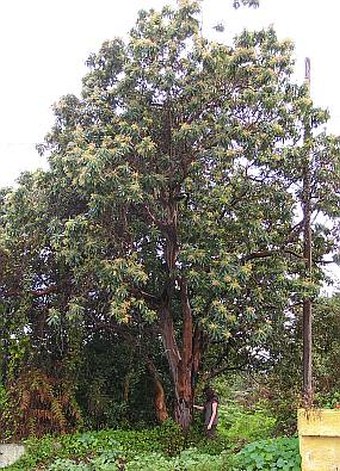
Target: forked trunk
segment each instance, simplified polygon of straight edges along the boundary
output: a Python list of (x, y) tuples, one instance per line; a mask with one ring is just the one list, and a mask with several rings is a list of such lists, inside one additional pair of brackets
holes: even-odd
[[(166, 222), (158, 224), (164, 233), (167, 243), (165, 247), (165, 256), (169, 277), (162, 295), (162, 304), (160, 310), (160, 324), (163, 343), (168, 362), (175, 395), (175, 408), (174, 413), (176, 422), (186, 431), (192, 422), (192, 415), (194, 391), (194, 380), (199, 367), (199, 354), (195, 342), (196, 337), (193, 322), (192, 310), (190, 304), (186, 276), (177, 277), (176, 273), (177, 267), (176, 263), (179, 251), (178, 236), (178, 198), (169, 198), (169, 195), (164, 195), (163, 200), (166, 204)], [(182, 335), (176, 335), (172, 310), (172, 301), (175, 294), (175, 286), (179, 283), (182, 320)]]
[(173, 382), (175, 397), (174, 417), (176, 421), (184, 430), (188, 429), (192, 422), (193, 401), (194, 397), (195, 379), (199, 368), (200, 362), (202, 343), (202, 336), (194, 329), (191, 308), (189, 302), (186, 280), (183, 277), (180, 283), (181, 295), (181, 303), (183, 318), (183, 322), (181, 344), (181, 348), (178, 347), (175, 335), (172, 315), (169, 306), (164, 305), (161, 312), (162, 326), (162, 336)]

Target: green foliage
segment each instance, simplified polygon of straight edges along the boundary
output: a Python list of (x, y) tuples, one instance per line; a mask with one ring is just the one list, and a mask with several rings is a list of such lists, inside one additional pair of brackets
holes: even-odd
[(117, 458), (114, 453), (103, 453), (96, 458), (90, 459), (85, 462), (76, 462), (69, 459), (56, 459), (45, 471), (118, 471), (123, 469), (127, 471), (165, 471), (219, 471), (226, 468), (222, 467), (225, 461), (223, 456), (216, 456), (202, 453), (195, 449), (184, 450), (178, 457), (170, 458), (160, 453), (152, 452), (145, 454), (138, 454), (128, 461), (123, 458)]
[(337, 292), (332, 298), (322, 298), (314, 305), (313, 322), (313, 346), (314, 376), (317, 406), (322, 407), (331, 407), (336, 406), (340, 399), (339, 395), (340, 383), (338, 376), (334, 373), (340, 366), (340, 349), (338, 340), (340, 333), (340, 297)]
[[(301, 314), (300, 307), (295, 307), (293, 312), (297, 321), (292, 322), (290, 329), (285, 330), (277, 340), (275, 348), (281, 352), (281, 360), (265, 375), (261, 377), (269, 398), (268, 405), (272, 413), (277, 419), (275, 434), (290, 435), (296, 432), (296, 409), (301, 406), (300, 392), (302, 387), (302, 353)], [(340, 400), (339, 394), (340, 384), (338, 376), (333, 373), (340, 367), (340, 352), (338, 339), (340, 334), (340, 320), (339, 297), (337, 293), (330, 297), (319, 297), (313, 304), (313, 376), (315, 392), (315, 407), (336, 408)]]
[(64, 459), (56, 459), (47, 469), (47, 471), (119, 471), (123, 462), (120, 458), (120, 453), (113, 451), (110, 452), (104, 452), (93, 458), (89, 458), (84, 462), (76, 462), (66, 458)]
[(161, 445), (162, 452), (170, 456), (176, 455), (182, 451), (184, 447), (185, 443), (185, 436), (180, 426), (176, 423), (173, 420), (169, 419), (160, 426), (157, 430), (157, 439)]
[(153, 394), (153, 385), (144, 365), (140, 361), (140, 351), (132, 349), (128, 342), (119, 342), (109, 334), (99, 334), (95, 333), (84, 349), (84, 362), (78, 373), (78, 379), (77, 400), (86, 418), (85, 426), (90, 429), (113, 428), (126, 428), (132, 424), (136, 428), (155, 423), (155, 416), (152, 403), (148, 400)]
[(320, 408), (325, 408), (329, 409), (338, 408), (340, 407), (340, 392), (338, 391), (328, 391), (330, 392), (322, 393), (317, 393), (315, 399), (316, 402)]
[(45, 437), (39, 440), (33, 439), (26, 441), (27, 452), (21, 460), (9, 469), (13, 470), (32, 470), (39, 465), (40, 469), (57, 470), (79, 469), (98, 470), (114, 469), (124, 463), (130, 463), (131, 469), (151, 469), (146, 466), (155, 466), (156, 461), (170, 469), (173, 463), (188, 461), (190, 456), (197, 461), (208, 461), (208, 455), (203, 453), (202, 459), (193, 455), (200, 455), (195, 450), (191, 454), (184, 451), (184, 444), (183, 435), (178, 425), (169, 421), (164, 427), (158, 427), (138, 431), (128, 430), (110, 430), (55, 437)]
[[(95, 459), (100, 457), (105, 465), (105, 460), (109, 460), (113, 461), (123, 454), (123, 448), (116, 438), (114, 432), (110, 431), (98, 432), (59, 436), (47, 436), (41, 439), (32, 439), (26, 440), (25, 445), (27, 451), (23, 458), (10, 468), (14, 470), (33, 470), (37, 466), (43, 466), (47, 469), (49, 465), (58, 468), (67, 470), (66, 463), (75, 466), (81, 462), (85, 465)], [(124, 434), (121, 438), (122, 442), (125, 443)], [(134, 442), (131, 436), (132, 447)]]
[(157, 429), (138, 431), (109, 430), (98, 432), (89, 432), (82, 434), (69, 435), (30, 440), (26, 442), (27, 453), (21, 460), (7, 469), (11, 471), (32, 471), (38, 469), (42, 471), (114, 471), (118, 470), (135, 471), (209, 471), (277, 470), (298, 471), (300, 461), (297, 439), (280, 438), (273, 440), (264, 440), (247, 445), (236, 456), (227, 450), (217, 452), (209, 451), (200, 444), (179, 450), (177, 454), (171, 456), (165, 452), (164, 442), (166, 434), (166, 430), (170, 431), (170, 440), (174, 432), (172, 425), (168, 425), (162, 430)]
[(224, 438), (228, 440), (230, 444), (237, 449), (240, 449), (243, 445), (257, 440), (271, 437), (275, 428), (276, 420), (268, 409), (256, 408), (258, 409), (248, 410), (241, 406), (233, 405), (223, 406), (219, 408), (219, 418), (220, 416), (219, 432)]
[(192, 448), (182, 451), (176, 458), (168, 458), (163, 455), (155, 453), (151, 453), (146, 455), (141, 455), (137, 456), (132, 460), (127, 463), (126, 470), (129, 471), (153, 471), (156, 469), (162, 471), (219, 471), (226, 468), (223, 467), (225, 460), (224, 455), (212, 455), (207, 453), (203, 453), (197, 449)]
[[(89, 465), (85, 464), (77, 464), (72, 461), (68, 459), (57, 459), (52, 465), (48, 467), (48, 471), (67, 471), (65, 470), (74, 471), (92, 471), (93, 467)], [(117, 467), (112, 468), (115, 470), (116, 468)]]
[(2, 383), (0, 378), (0, 410), (5, 410), (8, 403), (8, 397), (6, 389)]
[(0, 378), (0, 421), (1, 425), (0, 436), (2, 440), (6, 440), (12, 437), (14, 432), (12, 427), (10, 426), (12, 421), (12, 416), (11, 403), (9, 395), (7, 390), (2, 383)]
[(220, 400), (218, 430), (219, 434), (227, 444), (228, 449), (237, 450), (241, 449), (244, 445), (261, 439), (272, 438), (275, 434), (277, 426), (277, 415), (273, 409), (269, 398), (270, 392), (267, 387), (266, 382), (268, 373), (264, 374), (241, 372), (228, 372), (221, 376), (214, 381), (214, 389), (218, 391), (218, 395)]
[(14, 438), (19, 439), (28, 436), (40, 436), (46, 433), (64, 433), (74, 431), (82, 424), (81, 415), (72, 395), (72, 388), (70, 384), (61, 384), (54, 378), (48, 376), (39, 370), (33, 369), (28, 369), (8, 386), (6, 393), (6, 401), (0, 413), (1, 421), (3, 428), (0, 433), (2, 434), (5, 430), (10, 430)]
[(135, 456), (131, 461), (129, 461), (126, 467), (127, 471), (150, 471), (156, 468), (162, 471), (168, 471), (173, 468), (173, 462), (174, 461), (159, 453), (151, 453), (153, 452), (147, 454)]
[(240, 470), (255, 471), (259, 470), (278, 471), (283, 470), (300, 471), (301, 467), (301, 460), (299, 452), (298, 438), (287, 438), (286, 437), (269, 440), (264, 440), (249, 444), (242, 449), (236, 456), (235, 471)]
[[(141, 11), (126, 41), (117, 38), (104, 43), (98, 52), (89, 56), (81, 96), (64, 96), (55, 106), (55, 123), (42, 148), (51, 164), (48, 171), (23, 174), (17, 187), (1, 194), (0, 233), (0, 291), (7, 307), (0, 319), (0, 331), (4, 333), (0, 357), (6, 376), (7, 390), (28, 364), (61, 383), (74, 384), (87, 424), (96, 428), (134, 424), (139, 413), (144, 422), (152, 423), (153, 395), (145, 374), (146, 370), (166, 384), (165, 402), (176, 405), (176, 418), (185, 428), (190, 424), (194, 381), (203, 370), (213, 374), (245, 364), (268, 372), (281, 361), (285, 338), (296, 342), (298, 311), (293, 309), (304, 297), (317, 297), (323, 274), (317, 266), (307, 278), (302, 253), (301, 224), (296, 225), (296, 212), (301, 205), (301, 190), (307, 152), (311, 159), (313, 210), (334, 218), (339, 213), (339, 139), (317, 132), (327, 122), (328, 114), (314, 107), (307, 89), (292, 82), (293, 64), (292, 43), (278, 40), (274, 29), (243, 33), (230, 45), (211, 42), (200, 35), (199, 2), (183, 1), (175, 8)], [(46, 427), (26, 410), (23, 430), (27, 434), (66, 430), (74, 426), (75, 415), (64, 413), (47, 380), (38, 386), (50, 400), (43, 412), (48, 419)], [(322, 226), (313, 226), (315, 261), (336, 249), (337, 236)], [(244, 430), (243, 424), (230, 432), (232, 440)], [(311, 127), (311, 138), (304, 142), (306, 123)], [(181, 449), (175, 437), (169, 451)], [(239, 0), (242, 4), (254, 5), (254, 0)], [(97, 348), (104, 338), (105, 352)], [(68, 403), (73, 411), (77, 410), (70, 397)]]

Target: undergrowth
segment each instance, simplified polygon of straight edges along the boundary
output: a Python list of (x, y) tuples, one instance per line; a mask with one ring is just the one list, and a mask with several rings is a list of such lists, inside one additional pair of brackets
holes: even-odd
[(300, 460), (296, 438), (287, 438), (263, 440), (246, 445), (239, 453), (235, 453), (229, 443), (220, 437), (212, 442), (202, 439), (193, 446), (192, 439), (186, 439), (180, 432), (175, 424), (169, 422), (164, 428), (158, 427), (148, 430), (136, 431), (108, 430), (96, 432), (90, 432), (28, 440), (24, 443), (27, 451), (24, 457), (15, 464), (7, 468), (8, 471), (165, 471), (252, 471), (260, 470), (267, 471), (283, 470), (288, 471), (300, 471)]

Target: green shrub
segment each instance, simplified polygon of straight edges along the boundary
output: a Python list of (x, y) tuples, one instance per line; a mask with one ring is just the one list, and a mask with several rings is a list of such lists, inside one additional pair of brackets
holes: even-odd
[(13, 471), (33, 470), (38, 465), (43, 464), (47, 466), (52, 463), (57, 463), (56, 466), (63, 466), (64, 460), (70, 460), (75, 465), (86, 466), (80, 463), (96, 462), (98, 469), (106, 464), (108, 469), (108, 461), (112, 469), (114, 460), (122, 458), (129, 460), (135, 456), (149, 453), (150, 451), (173, 456), (179, 453), (184, 448), (184, 437), (179, 427), (173, 422), (169, 421), (163, 426), (140, 430), (105, 430), (94, 432), (77, 433), (70, 435), (46, 436), (41, 439), (30, 439), (25, 441), (26, 452), (23, 458), (9, 469)]
[(301, 460), (299, 452), (298, 439), (296, 438), (288, 438), (284, 437), (282, 438), (263, 440), (252, 443), (244, 447), (236, 456), (233, 471), (255, 471), (259, 470), (268, 471), (301, 471)]
[(12, 436), (12, 433), (9, 427), (6, 426), (10, 419), (11, 415), (10, 404), (10, 400), (8, 396), (8, 393), (5, 387), (2, 383), (0, 378), (0, 421), (1, 425), (0, 434), (0, 440), (6, 440)]
[(156, 438), (160, 445), (162, 452), (170, 456), (174, 456), (180, 453), (184, 449), (185, 443), (185, 436), (181, 428), (176, 422), (171, 419), (169, 419), (160, 426), (154, 429), (156, 432)]
[(116, 453), (103, 453), (103, 454), (91, 460), (87, 463), (81, 462), (77, 463), (69, 459), (59, 459), (55, 460), (53, 464), (48, 467), (47, 471), (119, 471), (119, 460), (117, 457)]
[(174, 469), (172, 464), (172, 460), (166, 457), (160, 453), (147, 453), (149, 454), (137, 455), (127, 463), (126, 467), (126, 471), (153, 471), (157, 469), (157, 471), (169, 471)]
[(92, 471), (93, 468), (85, 464), (77, 464), (72, 461), (68, 459), (57, 459), (52, 465), (48, 467), (48, 471)]
[(295, 471), (300, 469), (298, 465), (300, 461), (296, 439), (284, 439), (259, 441), (246, 446), (241, 452), (233, 456), (231, 449), (221, 436), (212, 441), (204, 438), (197, 440), (196, 446), (190, 445), (176, 424), (170, 421), (163, 426), (141, 430), (104, 430), (97, 432), (90, 432), (59, 436), (51, 436), (40, 439), (27, 440), (25, 444), (27, 452), (16, 464), (9, 467), (7, 471), (67, 471), (153, 471), (237, 471), (274, 470)]
[(319, 408), (325, 408), (329, 409), (338, 408), (340, 403), (340, 392), (338, 391), (330, 391), (332, 392), (322, 393), (317, 393), (315, 397), (315, 400)]
[(225, 458), (224, 454), (212, 455), (214, 454), (205, 453), (200, 450), (192, 448), (183, 451), (176, 460), (176, 465), (175, 469), (186, 471), (220, 471), (228, 468), (224, 467)]
[(151, 453), (143, 455), (138, 455), (126, 464), (126, 471), (208, 471), (221, 471), (228, 468), (224, 468), (224, 459), (223, 455), (211, 455), (206, 453), (202, 453), (198, 450), (193, 448), (181, 452), (177, 457), (167, 457), (159, 453)]
[(272, 437), (275, 426), (276, 420), (267, 410), (258, 409), (250, 410), (246, 409), (240, 405), (234, 404), (227, 406), (220, 406), (219, 413), (219, 419), (218, 434), (222, 437), (229, 443), (229, 447), (235, 450), (241, 449), (244, 445), (258, 440)]

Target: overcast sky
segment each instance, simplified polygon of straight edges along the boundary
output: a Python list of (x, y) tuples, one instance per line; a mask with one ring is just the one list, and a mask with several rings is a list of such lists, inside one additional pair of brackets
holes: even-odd
[[(36, 153), (35, 145), (43, 140), (53, 121), (51, 107), (63, 94), (72, 93), (79, 94), (81, 79), (85, 72), (84, 62), (90, 53), (98, 50), (104, 40), (125, 35), (134, 24), (138, 9), (152, 7), (159, 8), (166, 3), (174, 4), (175, 0), (125, 0), (121, 2), (113, 0), (1, 0), (0, 5), (0, 55), (2, 63), (0, 77), (0, 186), (11, 185), (22, 170), (33, 169), (46, 164)], [(222, 19), (225, 27), (225, 32), (215, 37), (227, 40), (244, 27), (256, 29), (273, 24), (281, 38), (291, 38), (296, 45), (296, 79), (302, 82), (304, 73), (303, 58), (309, 55), (312, 65), (312, 95), (315, 103), (329, 109), (333, 117), (329, 130), (340, 135), (340, 95), (338, 91), (337, 61), (340, 32), (338, 24), (340, 9), (338, 0), (315, 1), (305, 0), (260, 0), (262, 6), (256, 10), (241, 9), (234, 11), (230, 6), (232, 0), (204, 0), (203, 24), (206, 34), (214, 35), (213, 26)]]

